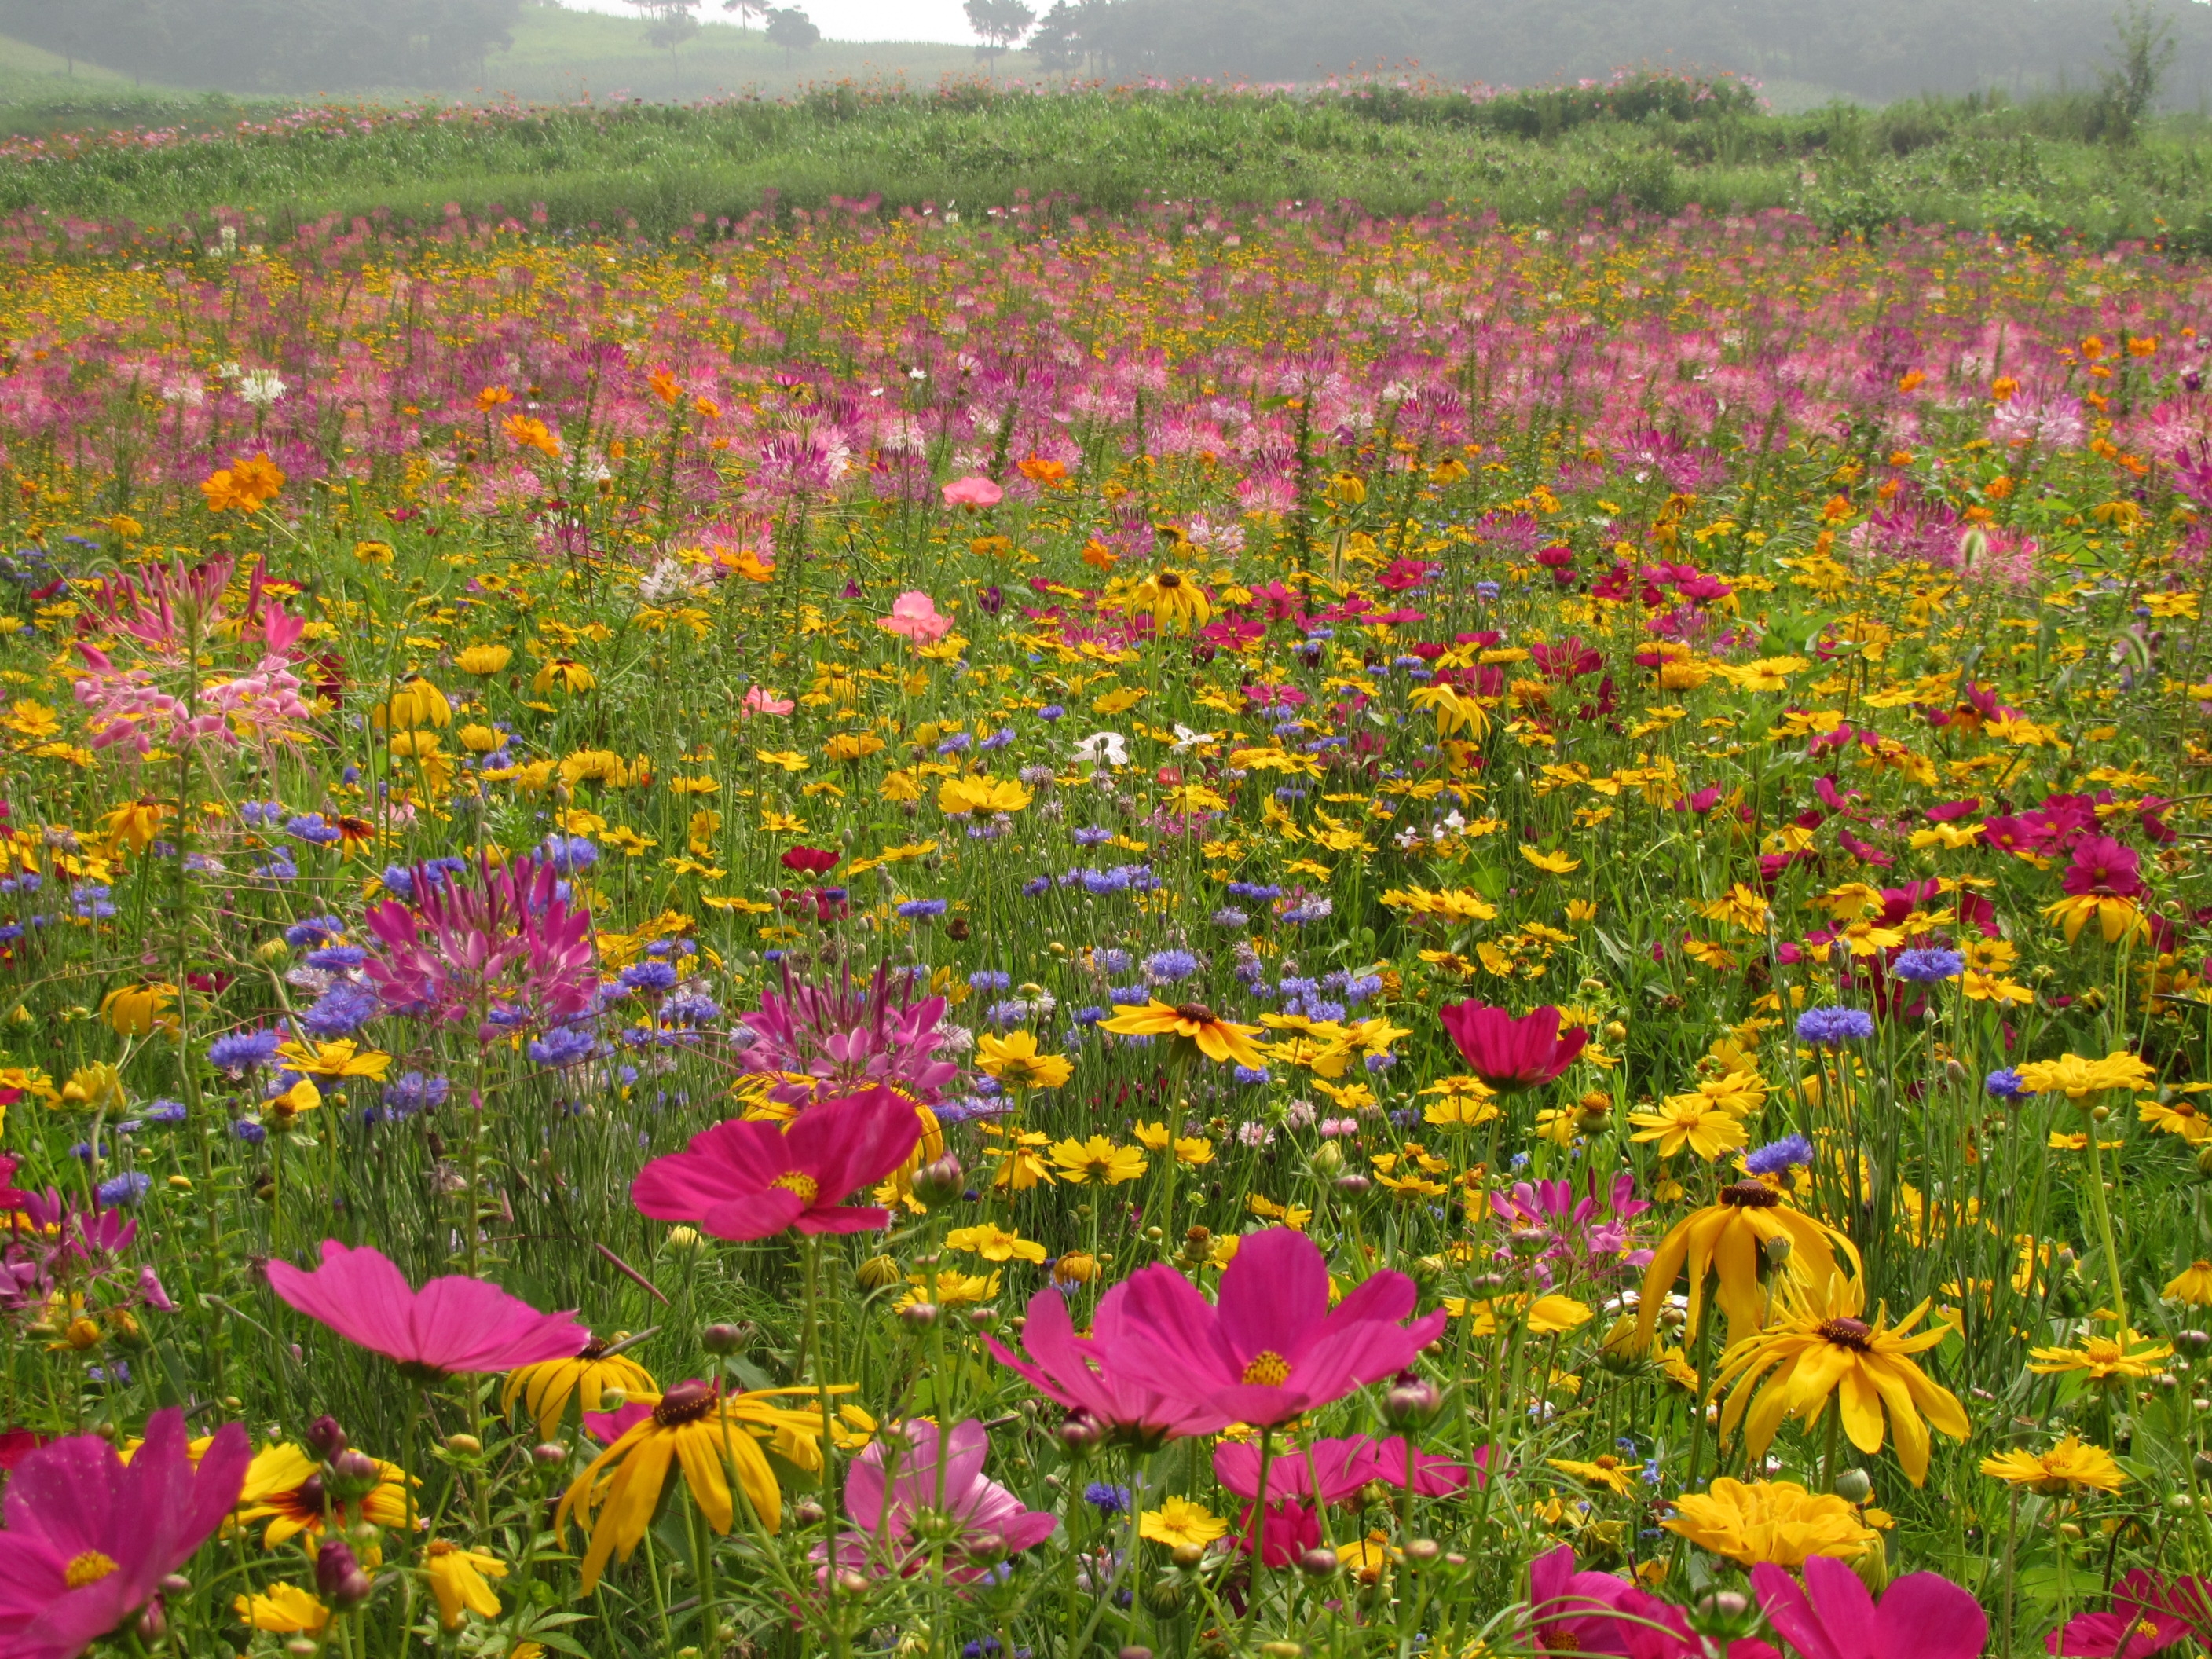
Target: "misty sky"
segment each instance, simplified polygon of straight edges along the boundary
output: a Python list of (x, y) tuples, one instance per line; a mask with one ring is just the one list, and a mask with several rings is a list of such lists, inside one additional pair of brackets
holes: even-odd
[[(857, 41), (882, 40), (936, 41), (972, 45), (976, 38), (966, 23), (961, 0), (799, 0), (827, 38)], [(561, 0), (568, 8), (636, 16), (639, 9), (620, 0)], [(720, 10), (720, 0), (703, 0), (699, 12), (703, 21), (729, 21)]]

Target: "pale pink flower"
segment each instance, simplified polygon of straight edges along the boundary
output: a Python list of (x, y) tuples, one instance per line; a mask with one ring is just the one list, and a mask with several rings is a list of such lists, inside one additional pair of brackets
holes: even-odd
[(902, 594), (895, 603), (890, 616), (878, 619), (876, 625), (883, 630), (901, 635), (915, 644), (933, 643), (943, 638), (952, 628), (951, 619), (938, 612), (929, 594), (912, 589)]
[(764, 714), (780, 717), (790, 714), (795, 705), (792, 699), (780, 699), (762, 687), (755, 685), (750, 688), (743, 702), (742, 708), (747, 714)]
[(999, 485), (988, 478), (979, 475), (969, 475), (944, 485), (940, 493), (946, 506), (985, 508), (997, 506), (1002, 500), (1004, 492)]

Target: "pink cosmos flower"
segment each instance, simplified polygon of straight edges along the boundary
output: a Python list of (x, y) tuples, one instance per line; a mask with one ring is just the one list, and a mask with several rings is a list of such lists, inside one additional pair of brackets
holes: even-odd
[(1077, 1338), (1064, 1297), (1056, 1290), (1040, 1291), (1028, 1304), (1022, 1337), (1029, 1355), (1026, 1360), (987, 1334), (984, 1340), (996, 1358), (1024, 1377), (1044, 1395), (1102, 1426), (1113, 1440), (1149, 1451), (1172, 1437), (1210, 1431), (1212, 1415), (1158, 1390), (1115, 1373), (1106, 1358), (1118, 1345), (1123, 1333), (1127, 1284), (1113, 1285), (1100, 1300), (1090, 1339)]
[[(1407, 1486), (1407, 1446), (1402, 1436), (1379, 1441), (1357, 1435), (1347, 1437), (1318, 1439), (1298, 1449), (1284, 1451), (1271, 1462), (1267, 1478), (1268, 1501), (1316, 1498), (1324, 1504), (1343, 1503), (1374, 1480), (1401, 1487)], [(1226, 1490), (1249, 1501), (1260, 1496), (1260, 1448), (1251, 1442), (1227, 1442), (1217, 1446), (1212, 1461), (1216, 1477)], [(1437, 1497), (1461, 1491), (1468, 1484), (1467, 1468), (1443, 1456), (1414, 1451), (1412, 1489), (1421, 1496)]]
[(1000, 1556), (1030, 1549), (1054, 1532), (1058, 1521), (1048, 1513), (1026, 1510), (1018, 1497), (982, 1474), (989, 1444), (982, 1424), (970, 1419), (956, 1425), (941, 1442), (937, 1424), (911, 1419), (877, 1439), (857, 1458), (848, 1475), (843, 1503), (852, 1529), (814, 1550), (825, 1577), (833, 1570), (857, 1568), (872, 1572), (913, 1573), (927, 1566), (939, 1531), (931, 1523), (935, 1516), (947, 1517), (952, 1534), (946, 1545), (949, 1578), (966, 1583), (983, 1575)]
[(1404, 1369), (1443, 1328), (1447, 1316), (1441, 1310), (1406, 1326), (1418, 1298), (1413, 1281), (1395, 1272), (1379, 1272), (1358, 1285), (1331, 1311), (1328, 1269), (1319, 1246), (1292, 1229), (1275, 1228), (1246, 1236), (1220, 1281), (1218, 1305), (1209, 1304), (1182, 1274), (1158, 1262), (1131, 1276), (1118, 1339), (1104, 1355), (1109, 1369), (1195, 1408), (1214, 1430), (1238, 1421), (1265, 1426), (1279, 1424)]
[(501, 1372), (541, 1361), (574, 1358), (591, 1339), (570, 1312), (544, 1314), (485, 1281), (458, 1274), (431, 1279), (416, 1292), (397, 1266), (374, 1248), (352, 1249), (331, 1238), (322, 1245), (322, 1267), (310, 1273), (278, 1259), (268, 1263), (268, 1282), (282, 1300), (357, 1345), (396, 1361), (410, 1381), (429, 1382), (453, 1373)]
[(694, 1135), (685, 1151), (647, 1162), (632, 1184), (633, 1202), (641, 1213), (655, 1219), (696, 1221), (711, 1236), (757, 1240), (794, 1227), (802, 1234), (848, 1233), (883, 1228), (890, 1218), (883, 1208), (841, 1203), (848, 1194), (881, 1180), (908, 1158), (920, 1138), (921, 1124), (912, 1107), (884, 1088), (812, 1105), (787, 1127), (770, 1121), (729, 1121)]
[(1589, 1033), (1578, 1028), (1560, 1036), (1559, 1008), (1547, 1004), (1516, 1019), (1502, 1008), (1471, 1000), (1443, 1006), (1438, 1016), (1472, 1072), (1498, 1093), (1515, 1093), (1556, 1079), (1580, 1056)]
[(951, 619), (938, 612), (930, 595), (917, 590), (908, 590), (897, 599), (889, 617), (878, 618), (876, 624), (882, 630), (899, 635), (917, 645), (933, 643), (943, 638), (952, 628)]
[(1804, 1563), (1802, 1589), (1784, 1569), (1765, 1563), (1753, 1568), (1752, 1581), (1754, 1592), (1772, 1627), (1805, 1659), (1974, 1659), (1982, 1653), (1988, 1632), (1986, 1618), (1973, 1595), (1933, 1572), (1911, 1574), (1890, 1583), (1878, 1607), (1871, 1593), (1846, 1564), (1829, 1557), (1812, 1557)]
[(2212, 1638), (2212, 1587), (2205, 1580), (2185, 1577), (2166, 1582), (2139, 1568), (2128, 1571), (2112, 1589), (2109, 1611), (2079, 1614), (2046, 1638), (2046, 1650), (2059, 1656), (2096, 1656), (2098, 1659), (2145, 1659), (2195, 1635), (2200, 1643)]
[(1597, 1177), (1593, 1170), (1586, 1175), (1587, 1191), (1578, 1197), (1573, 1181), (1517, 1182), (1508, 1193), (1492, 1192), (1492, 1212), (1512, 1231), (1540, 1232), (1548, 1236), (1538, 1261), (1559, 1260), (1601, 1270), (1649, 1263), (1650, 1250), (1626, 1251), (1630, 1219), (1650, 1207), (1650, 1202), (1633, 1198), (1634, 1176), (1625, 1170), (1615, 1175), (1603, 1200), (1599, 1197)]
[(43, 1445), (22, 1459), (8, 1480), (4, 1531), (0, 1531), (0, 1651), (11, 1659), (71, 1659), (158, 1599), (160, 1581), (185, 1565), (232, 1510), (244, 1482), (252, 1452), (244, 1429), (233, 1423), (219, 1429), (194, 1468), (180, 1410), (171, 1408), (153, 1413), (143, 1442), (127, 1466), (106, 1441), (91, 1435), (73, 1436)]
[(965, 507), (974, 508), (989, 508), (1000, 503), (1004, 491), (997, 483), (981, 475), (970, 475), (947, 483), (942, 487), (941, 493), (945, 504), (950, 507)]
[[(364, 969), (384, 1003), (396, 1011), (448, 1024), (472, 1018), (483, 1023), (496, 1004), (538, 1025), (556, 1025), (591, 1012), (597, 996), (598, 975), (588, 911), (571, 911), (556, 893), (556, 872), (547, 864), (524, 855), (498, 866), (483, 860), (475, 884), (416, 866), (412, 873), (413, 908), (392, 901), (368, 908), (364, 921), (386, 950), (367, 959)], [(514, 1034), (516, 1024), (484, 1023), (477, 1034), (484, 1042)]]
[[(1711, 1659), (1717, 1650), (1692, 1631), (1682, 1609), (1656, 1599), (1627, 1580), (1611, 1575), (1577, 1570), (1573, 1547), (1564, 1544), (1530, 1563), (1531, 1616), (1535, 1650), (1540, 1655), (1589, 1654), (1614, 1656), (1619, 1659)], [(1726, 1644), (1726, 1659), (1779, 1659), (1777, 1650), (1761, 1640), (1741, 1638)]]
[(2140, 874), (2140, 854), (2108, 836), (2096, 836), (2083, 839), (2074, 848), (2071, 866), (2061, 875), (2062, 890), (2073, 896), (2092, 894), (2140, 896), (2145, 890)]
[(748, 690), (741, 706), (747, 714), (763, 714), (780, 717), (790, 714), (796, 705), (792, 699), (779, 699), (758, 685), (752, 685)]

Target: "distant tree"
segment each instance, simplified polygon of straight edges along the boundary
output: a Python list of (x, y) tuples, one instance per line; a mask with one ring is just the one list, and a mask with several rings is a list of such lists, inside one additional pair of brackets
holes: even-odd
[(787, 67), (790, 66), (793, 52), (810, 51), (821, 40), (821, 32), (799, 5), (771, 8), (766, 13), (765, 37), (769, 43), (783, 49)]
[(667, 51), (671, 57), (673, 100), (680, 101), (680, 62), (677, 55), (679, 48), (696, 36), (701, 27), (696, 14), (700, 0), (627, 0), (629, 3), (642, 11), (648, 20), (647, 41), (655, 48)]
[(1042, 70), (1053, 72), (1072, 71), (1080, 65), (1085, 54), (1080, 27), (1080, 15), (1069, 0), (1056, 0), (1030, 39), (1027, 46)]
[(735, 14), (739, 20), (741, 30), (748, 30), (750, 19), (757, 16), (764, 19), (770, 9), (766, 0), (723, 0), (722, 9), (726, 12)]
[(994, 75), (997, 55), (1019, 43), (1036, 21), (1036, 14), (1020, 0), (964, 0), (963, 10), (970, 27), (984, 43), (978, 52), (988, 58), (990, 73)]
[(2114, 62), (2100, 70), (2102, 125), (2106, 136), (2125, 142), (2134, 137), (2143, 117), (2150, 111), (2178, 51), (2175, 26), (2170, 15), (2139, 0), (2129, 0), (2124, 9), (2113, 15), (2114, 41), (2107, 50)]

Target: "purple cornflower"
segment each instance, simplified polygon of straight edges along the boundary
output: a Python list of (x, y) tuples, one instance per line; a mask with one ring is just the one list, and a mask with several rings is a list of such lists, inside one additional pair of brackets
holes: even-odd
[(1957, 977), (1963, 973), (1966, 965), (1963, 955), (1955, 950), (1929, 947), (1902, 951), (1891, 964), (1890, 972), (1898, 979), (1916, 983), (1932, 983)]
[(278, 1047), (286, 1038), (282, 1031), (274, 1028), (232, 1033), (215, 1039), (208, 1047), (206, 1058), (212, 1066), (235, 1077), (274, 1064)]
[(1847, 1042), (1867, 1040), (1875, 1034), (1875, 1022), (1867, 1011), (1844, 1006), (1825, 1006), (1809, 1010), (1799, 1017), (1795, 1029), (1797, 1040), (1817, 1047), (1838, 1048)]
[(1995, 1098), (2008, 1102), (2023, 1098), (2028, 1093), (2017, 1070), (2008, 1067), (1991, 1071), (1985, 1079), (1984, 1088), (1987, 1094)]
[(1750, 1174), (1762, 1177), (1778, 1175), (1791, 1168), (1808, 1164), (1813, 1161), (1814, 1150), (1808, 1139), (1802, 1134), (1793, 1133), (1781, 1139), (1757, 1148), (1745, 1157), (1745, 1168)]

